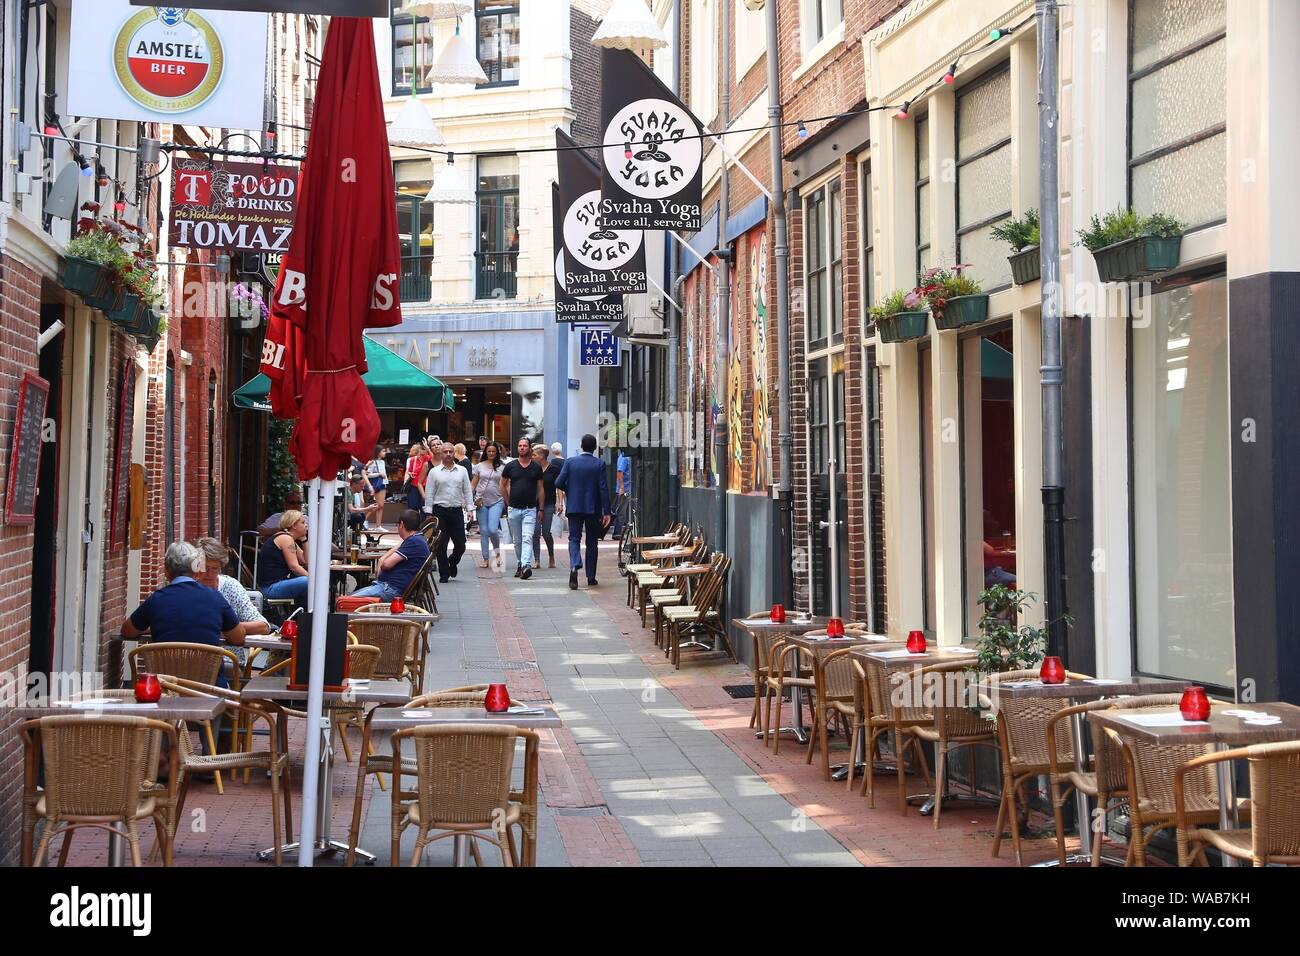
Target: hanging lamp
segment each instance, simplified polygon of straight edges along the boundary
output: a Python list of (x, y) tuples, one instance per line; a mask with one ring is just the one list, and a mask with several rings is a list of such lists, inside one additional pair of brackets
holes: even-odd
[(476, 85), (485, 83), (489, 80), (478, 60), (474, 42), (471, 38), (461, 32), (461, 24), (458, 18), (455, 33), (448, 42), (426, 76), (426, 82), (433, 83)]
[(467, 186), (454, 165), (454, 154), (449, 153), (445, 163), (434, 161), (435, 166), (432, 186), (425, 198), (426, 202), (443, 205), (474, 205), (477, 200), (475, 192)]
[(668, 40), (664, 32), (643, 0), (614, 0), (609, 11), (602, 20), (591, 41), (593, 45), (604, 48), (636, 51), (662, 48), (668, 45)]

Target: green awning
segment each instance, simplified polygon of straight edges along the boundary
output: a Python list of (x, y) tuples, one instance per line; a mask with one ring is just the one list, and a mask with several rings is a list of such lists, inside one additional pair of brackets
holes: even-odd
[[(377, 409), (407, 409), (431, 411), (454, 411), (454, 394), (451, 388), (374, 340), (366, 336), (364, 340), (368, 372), (362, 376)], [(260, 374), (233, 392), (232, 399), (237, 408), (269, 412), (271, 408), (269, 402), (270, 381), (264, 374)]]

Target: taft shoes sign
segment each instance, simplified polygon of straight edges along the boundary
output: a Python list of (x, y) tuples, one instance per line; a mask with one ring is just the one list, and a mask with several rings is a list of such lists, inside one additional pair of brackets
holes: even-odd
[(297, 167), (233, 162), (212, 164), (199, 160), (174, 159), (173, 168), (169, 240), (173, 246), (202, 249), (216, 249), (279, 255), (287, 251), (293, 227), (297, 184)]
[(267, 14), (196, 10), (172, 6), (133, 7), (125, 0), (74, 0), (71, 38), (67, 113), (72, 115), (257, 130), (263, 123)]

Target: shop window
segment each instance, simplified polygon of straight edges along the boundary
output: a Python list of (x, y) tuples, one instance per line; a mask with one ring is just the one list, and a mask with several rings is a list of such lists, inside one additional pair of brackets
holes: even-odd
[(478, 0), (476, 11), (478, 60), (488, 79), (487, 83), (479, 86), (498, 86), (518, 84), (520, 76), (520, 16), (518, 3), (510, 0)]
[(921, 118), (915, 122), (915, 159), (916, 185), (915, 208), (917, 227), (917, 247), (916, 262), (918, 274), (933, 266), (933, 258), (931, 249), (930, 222), (931, 203), (928, 122), (928, 118)]
[(985, 291), (1011, 285), (1010, 266), (1004, 243), (994, 238), (991, 232), (1013, 214), (1011, 189), (1013, 178), (1010, 116), (1011, 86), (1009, 66), (1004, 66), (962, 88), (956, 97), (957, 151), (957, 257), (959, 263), (968, 264), (967, 274), (981, 283)]
[(1230, 507), (1230, 428), (1228, 397), (1228, 284), (1225, 277), (1191, 282), (1150, 297), (1147, 323), (1132, 326), (1132, 508), (1136, 665), (1139, 671), (1224, 687), (1235, 685), (1233, 589)]
[(1140, 213), (1164, 212), (1195, 228), (1226, 220), (1226, 60), (1226, 0), (1130, 0), (1129, 104), (1130, 108), (1129, 188), (1131, 203)]
[(434, 244), (434, 204), (424, 201), (432, 184), (431, 162), (427, 159), (398, 161), (394, 163), (394, 178), (396, 182), (399, 243), (402, 260), (400, 283), (400, 296), (402, 302), (427, 302), (431, 299)]
[(519, 165), (517, 156), (482, 156), (478, 161), (478, 193), (477, 200), (479, 231), (479, 242), (476, 257), (476, 297), (480, 299), (493, 298), (514, 298), (517, 293), (517, 264), (519, 252)]

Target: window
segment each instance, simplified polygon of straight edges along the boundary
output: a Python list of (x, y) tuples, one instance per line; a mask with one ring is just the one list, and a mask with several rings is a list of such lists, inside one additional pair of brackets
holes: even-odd
[(803, 11), (802, 21), (805, 52), (811, 50), (841, 24), (843, 19), (842, 0), (803, 0)]
[(488, 78), (488, 82), (479, 86), (513, 85), (519, 83), (520, 47), (520, 25), (519, 4), (513, 0), (478, 0), (476, 9), (478, 58), (481, 66)]
[(737, 82), (744, 78), (748, 71), (759, 59), (766, 47), (766, 29), (765, 14), (762, 9), (752, 10), (747, 7), (744, 0), (732, 0), (734, 7), (732, 16), (735, 38), (735, 78)]
[(398, 161), (394, 163), (394, 178), (396, 183), (399, 243), (402, 260), (402, 270), (400, 280), (400, 297), (403, 302), (425, 302), (431, 299), (434, 244), (434, 204), (424, 201), (432, 185), (432, 171), (430, 161), (426, 159)]
[(874, 296), (874, 243), (872, 209), (872, 178), (870, 165), (864, 162), (860, 167), (859, 185), (860, 205), (859, 219), (863, 248), (862, 256), (861, 301), (865, 304), (861, 312), (866, 320), (868, 308), (875, 303)]
[(1132, 471), (1133, 475), (1132, 520), (1135, 609), (1136, 670), (1224, 687), (1235, 685), (1233, 577), (1230, 503), (1230, 428), (1228, 394), (1228, 282), (1223, 276), (1185, 284), (1149, 297), (1146, 323), (1131, 328)]
[(1218, 223), (1226, 219), (1226, 0), (1130, 0), (1130, 133), (1129, 192), (1132, 205), (1142, 214), (1161, 212), (1174, 216), (1190, 228)]
[(420, 85), (415, 92), (431, 92), (432, 86), (424, 83), (423, 76), (436, 59), (433, 24), (427, 19), (401, 15), (402, 0), (392, 0), (390, 21), (392, 37), (391, 50), (391, 71), (393, 95), (411, 94), (417, 71), (421, 74)]
[(718, 40), (717, 11), (714, 0), (692, 0), (690, 7), (690, 60), (689, 64), (690, 82), (690, 110), (707, 124), (718, 114), (718, 69), (717, 52)]
[(933, 635), (937, 629), (937, 597), (935, 567), (935, 484), (933, 470), (934, 456), (933, 409), (933, 380), (932, 349), (927, 340), (922, 340), (917, 352), (918, 362), (920, 461), (923, 542), (922, 563), (923, 586), (922, 590), (924, 629)]
[(916, 176), (917, 268), (918, 274), (929, 268), (933, 262), (931, 250), (930, 223), (931, 202), (930, 197), (930, 175), (928, 129), (928, 118), (920, 118), (915, 123)]
[(517, 293), (516, 267), (519, 249), (519, 165), (517, 156), (482, 156), (478, 161), (478, 185), (477, 200), (479, 231), (476, 298), (514, 298)]
[(840, 182), (836, 180), (814, 192), (807, 200), (805, 241), (807, 269), (805, 288), (807, 304), (807, 335), (809, 352), (816, 351), (843, 340), (843, 276), (841, 232), (842, 192)]
[(967, 273), (987, 290), (1009, 286), (1011, 282), (1010, 266), (1004, 243), (993, 238), (992, 229), (1012, 216), (1012, 155), (1010, 121), (1011, 84), (1009, 66), (1004, 66), (959, 90), (956, 99), (957, 145), (957, 260), (970, 265)]

